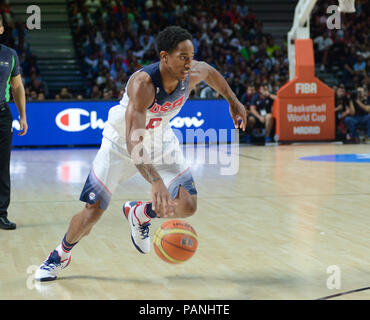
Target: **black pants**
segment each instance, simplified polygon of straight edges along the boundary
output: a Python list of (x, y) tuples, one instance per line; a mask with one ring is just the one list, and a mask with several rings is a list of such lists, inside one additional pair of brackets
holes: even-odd
[(0, 104), (0, 216), (7, 216), (7, 211), (10, 201), (10, 159), (12, 139), (12, 115), (9, 108), (7, 104)]

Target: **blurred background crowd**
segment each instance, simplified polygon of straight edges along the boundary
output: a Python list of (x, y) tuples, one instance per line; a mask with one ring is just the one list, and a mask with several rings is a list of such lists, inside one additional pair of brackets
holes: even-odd
[[(37, 63), (37, 59), (27, 41), (27, 29), (23, 21), (14, 21), (11, 4), (6, 0), (0, 0), (0, 11), (4, 19), (5, 29), (0, 41), (16, 50), (22, 64), (22, 74), (28, 101), (37, 101), (48, 99), (106, 99), (117, 100), (121, 98), (123, 90), (130, 75), (140, 68), (158, 60), (155, 48), (155, 35), (169, 25), (178, 25), (187, 29), (193, 36), (195, 59), (205, 61), (220, 71), (243, 104), (248, 108), (256, 95), (271, 99), (280, 87), (289, 80), (289, 72), (286, 38), (277, 45), (274, 36), (263, 31), (263, 24), (251, 7), (239, 0), (211, 2), (206, 0), (191, 1), (187, 0), (68, 0), (69, 15), (72, 34), (82, 74), (87, 84), (83, 91), (74, 93), (67, 87), (61, 89), (59, 93), (50, 95), (46, 89)], [(317, 71), (330, 73), (337, 81), (331, 85), (336, 91), (340, 87), (340, 94), (357, 104), (355, 95), (361, 87), (365, 91), (364, 96), (368, 97), (370, 62), (370, 6), (368, 1), (356, 0), (356, 14), (342, 14), (341, 29), (327, 29), (327, 9), (330, 4), (338, 4), (337, 0), (319, 0), (312, 13), (311, 24), (311, 36), (314, 42)], [(205, 84), (201, 82), (191, 94), (191, 98), (218, 98), (217, 93)], [(342, 106), (337, 124), (345, 128), (344, 122), (346, 106)], [(347, 109), (347, 116), (351, 114)]]

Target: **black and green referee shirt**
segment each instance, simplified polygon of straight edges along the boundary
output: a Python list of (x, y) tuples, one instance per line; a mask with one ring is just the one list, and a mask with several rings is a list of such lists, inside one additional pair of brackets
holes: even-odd
[(10, 98), (10, 81), (11, 77), (17, 76), (20, 72), (20, 68), (19, 61), (16, 51), (4, 45), (0, 44), (0, 104), (5, 102), (9, 102)]

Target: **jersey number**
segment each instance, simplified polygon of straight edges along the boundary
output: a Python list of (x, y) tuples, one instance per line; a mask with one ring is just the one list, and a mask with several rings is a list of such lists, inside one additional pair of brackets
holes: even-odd
[(161, 124), (162, 118), (152, 118), (151, 120), (150, 118), (148, 125), (147, 123), (146, 129), (153, 129), (157, 127)]

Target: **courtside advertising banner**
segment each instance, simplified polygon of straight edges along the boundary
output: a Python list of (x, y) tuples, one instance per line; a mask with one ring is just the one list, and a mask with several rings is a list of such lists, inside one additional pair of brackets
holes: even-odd
[[(103, 129), (108, 116), (109, 109), (120, 102), (116, 101), (46, 101), (44, 102), (30, 102), (26, 103), (27, 118), (29, 129), (25, 136), (18, 136), (19, 127), (18, 112), (14, 103), (9, 104), (13, 117), (13, 146), (52, 146), (97, 145), (101, 143)], [(188, 100), (177, 115), (172, 119), (170, 123), (180, 143), (229, 142), (235, 142), (235, 132), (233, 122), (230, 115), (227, 100)]]

